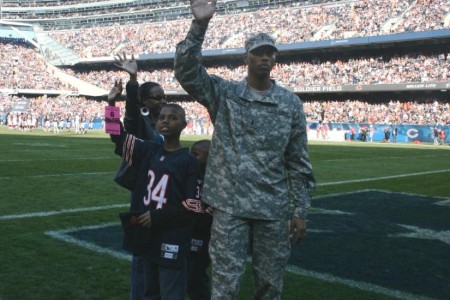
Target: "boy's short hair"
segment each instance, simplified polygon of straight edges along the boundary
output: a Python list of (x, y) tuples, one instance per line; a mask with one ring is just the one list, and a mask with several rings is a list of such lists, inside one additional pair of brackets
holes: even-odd
[(192, 144), (191, 148), (197, 147), (202, 148), (209, 148), (211, 143), (211, 141), (206, 139), (201, 140), (197, 141)]
[(162, 109), (169, 108), (173, 108), (181, 117), (184, 122), (186, 122), (186, 114), (184, 108), (178, 104), (174, 103), (168, 103), (163, 106)]

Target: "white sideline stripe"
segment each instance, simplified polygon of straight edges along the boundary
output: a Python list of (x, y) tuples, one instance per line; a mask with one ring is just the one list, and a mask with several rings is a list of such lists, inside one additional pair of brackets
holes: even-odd
[(412, 173), (395, 175), (389, 176), (370, 178), (357, 179), (344, 181), (329, 182), (323, 183), (318, 183), (317, 186), (323, 186), (336, 185), (352, 183), (364, 182), (382, 180), (398, 178), (416, 176), (433, 174), (450, 172), (450, 168), (445, 170), (440, 170), (424, 172)]
[(349, 195), (362, 193), (371, 192), (376, 192), (390, 194), (398, 194), (412, 196), (416, 196), (428, 198), (432, 198), (441, 201), (434, 203), (438, 205), (440, 204), (440, 202), (449, 201), (450, 203), (450, 198), (448, 197), (436, 196), (432, 196), (421, 194), (403, 192), (391, 191), (379, 189), (359, 189), (361, 190), (357, 190), (339, 193), (329, 193), (331, 194), (322, 195), (314, 197), (314, 199), (326, 198), (331, 197), (336, 197), (344, 195)]
[[(328, 282), (342, 284), (353, 288), (357, 288), (362, 290), (386, 295), (400, 299), (411, 300), (432, 300), (433, 298), (409, 294), (407, 293), (389, 289), (368, 283), (345, 279), (328, 274), (304, 270), (294, 266), (288, 265), (285, 271), (295, 274)], [(80, 227), (75, 227), (63, 230), (45, 232), (45, 234), (53, 238), (76, 245), (80, 247), (85, 248), (98, 253), (106, 254), (119, 259), (130, 261), (132, 256), (98, 246), (92, 243), (86, 242), (72, 237), (66, 234), (72, 232), (81, 230), (102, 228), (120, 224), (117, 222), (98, 224)], [(122, 205), (115, 205), (96, 207), (75, 209), (52, 212), (33, 213), (20, 215), (0, 216), (0, 219), (13, 219), (26, 218), (36, 216), (46, 216), (56, 214), (61, 214), (67, 212), (87, 211), (94, 210), (128, 206), (127, 203)], [(375, 191), (389, 193), (395, 193), (397, 192), (369, 189), (364, 189), (355, 191), (325, 195), (316, 198), (319, 198), (371, 191)], [(450, 198), (442, 197), (431, 197), (447, 200)], [(248, 257), (248, 261), (251, 262), (251, 257)]]
[(72, 244), (101, 254), (107, 254), (116, 258), (131, 261), (131, 255), (126, 254), (106, 248), (98, 246), (96, 244), (77, 239), (67, 234), (67, 233), (74, 232), (81, 230), (92, 229), (97, 229), (121, 224), (117, 222), (113, 222), (109, 223), (105, 223), (97, 225), (66, 229), (67, 230), (52, 231), (48, 231), (44, 233), (49, 236), (58, 240)]
[[(321, 273), (302, 269), (295, 266), (288, 265), (285, 270), (294, 274), (308, 277), (332, 283), (336, 283), (359, 289), (365, 291), (372, 292), (404, 300), (432, 300), (433, 298), (415, 295), (399, 291), (386, 288), (369, 283), (340, 278), (326, 273)], [(102, 254), (106, 254), (116, 258), (128, 261), (131, 261), (131, 255), (126, 254), (106, 248), (98, 246), (92, 243), (77, 239), (68, 235), (68, 233), (90, 229), (98, 229), (118, 225), (118, 222), (112, 222), (110, 223), (106, 223), (95, 225), (86, 226), (55, 231), (48, 231), (44, 233), (53, 238)], [(248, 257), (249, 261), (251, 261), (251, 257)]]
[(113, 159), (116, 157), (109, 156), (107, 157), (92, 157), (86, 158), (88, 157), (70, 158), (61, 158), (43, 159), (25, 159), (7, 160), (0, 160), (0, 162), (25, 162), (34, 161), (32, 162), (39, 161), (58, 161), (65, 160), (63, 161), (74, 160), (87, 160), (106, 159)]
[[(287, 271), (294, 274), (308, 277), (332, 283), (342, 284), (353, 288), (385, 295), (399, 299), (410, 300), (428, 300), (433, 298), (419, 296), (395, 290), (388, 289), (383, 287), (364, 282), (359, 282), (352, 280), (345, 279), (328, 274), (305, 270), (297, 267), (290, 265), (286, 267)], [(88, 242), (72, 237), (68, 233), (84, 230), (98, 229), (121, 224), (117, 222), (112, 222), (108, 223), (104, 223), (96, 225), (91, 225), (79, 227), (75, 227), (62, 230), (44, 232), (45, 234), (53, 238), (102, 254), (106, 254), (116, 258), (131, 261), (131, 255), (124, 254), (120, 252), (106, 248), (98, 246), (93, 243)], [(252, 257), (247, 257), (250, 262)]]
[(19, 176), (14, 176), (4, 177), (0, 177), (0, 180), (4, 179), (8, 179), (27, 178), (37, 178), (52, 177), (67, 176), (94, 175), (112, 174), (113, 173), (117, 171), (112, 171), (108, 172), (104, 171), (106, 172), (94, 172), (80, 173), (76, 173), (56, 174), (37, 175)]
[(322, 273), (311, 271), (305, 270), (295, 266), (289, 265), (286, 268), (287, 271), (294, 274), (308, 277), (332, 283), (336, 283), (344, 285), (362, 290), (376, 293), (399, 299), (410, 300), (429, 300), (433, 298), (411, 294), (399, 291), (386, 288), (369, 283), (351, 280), (338, 277), (326, 273)]
[[(395, 175), (389, 176), (370, 178), (357, 179), (345, 181), (328, 182), (322, 183), (317, 183), (317, 186), (325, 186), (334, 185), (349, 184), (353, 183), (373, 181), (391, 179), (407, 177), (433, 174), (450, 172), (450, 168), (445, 170), (440, 170), (425, 172), (412, 173)], [(4, 179), (21, 178), (41, 178), (45, 177), (68, 176), (91, 175), (98, 175), (114, 173), (115, 171), (109, 172), (99, 172), (77, 173), (56, 174), (38, 175), (21, 176), (19, 177), (15, 176), (11, 177), (0, 177), (0, 180)]]
[(89, 207), (70, 209), (66, 209), (58, 211), (37, 212), (31, 213), (20, 214), (10, 215), (6, 215), (0, 216), (0, 220), (15, 219), (19, 219), (37, 217), (44, 217), (69, 213), (73, 213), (90, 211), (105, 210), (116, 208), (129, 207), (129, 204), (116, 204), (114, 205), (113, 205)]
[[(382, 160), (386, 160), (386, 157), (362, 157), (360, 158), (346, 158), (334, 159), (320, 160), (320, 162), (338, 162), (343, 161), (343, 162), (352, 160), (365, 160), (363, 161), (372, 160), (378, 160), (378, 159)], [(423, 155), (404, 157), (406, 156), (391, 156), (387, 157), (390, 159), (396, 159), (394, 158), (403, 159), (418, 159), (426, 157), (435, 157), (442, 158), (442, 155), (436, 155)], [(326, 154), (329, 152), (319, 151), (314, 151), (314, 153), (321, 152)]]

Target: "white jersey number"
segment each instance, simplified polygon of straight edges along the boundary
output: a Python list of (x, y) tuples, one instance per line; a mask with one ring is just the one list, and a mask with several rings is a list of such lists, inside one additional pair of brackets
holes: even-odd
[(149, 169), (148, 173), (148, 177), (147, 194), (143, 199), (145, 207), (149, 205), (151, 201), (157, 202), (156, 209), (162, 208), (165, 203), (167, 199), (165, 196), (169, 177), (167, 174), (163, 175), (158, 183), (153, 187), (153, 184), (155, 180), (155, 175), (153, 171)]

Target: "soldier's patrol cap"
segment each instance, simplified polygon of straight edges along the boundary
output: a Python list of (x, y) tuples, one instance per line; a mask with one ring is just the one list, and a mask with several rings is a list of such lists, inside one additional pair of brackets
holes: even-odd
[(279, 51), (275, 45), (275, 40), (269, 35), (265, 33), (259, 33), (255, 35), (248, 38), (245, 43), (245, 49), (247, 53), (254, 50), (255, 49), (264, 46), (271, 46), (275, 51)]

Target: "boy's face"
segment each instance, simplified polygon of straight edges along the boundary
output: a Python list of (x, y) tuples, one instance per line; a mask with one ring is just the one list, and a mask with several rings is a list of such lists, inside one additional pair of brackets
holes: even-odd
[(197, 160), (200, 167), (200, 168), (204, 170), (206, 167), (207, 159), (208, 157), (209, 147), (198, 145), (194, 145), (191, 149), (191, 153)]
[(158, 117), (156, 125), (159, 133), (163, 135), (164, 137), (179, 136), (184, 128), (186, 127), (186, 122), (183, 114), (175, 108), (169, 106), (162, 108)]

